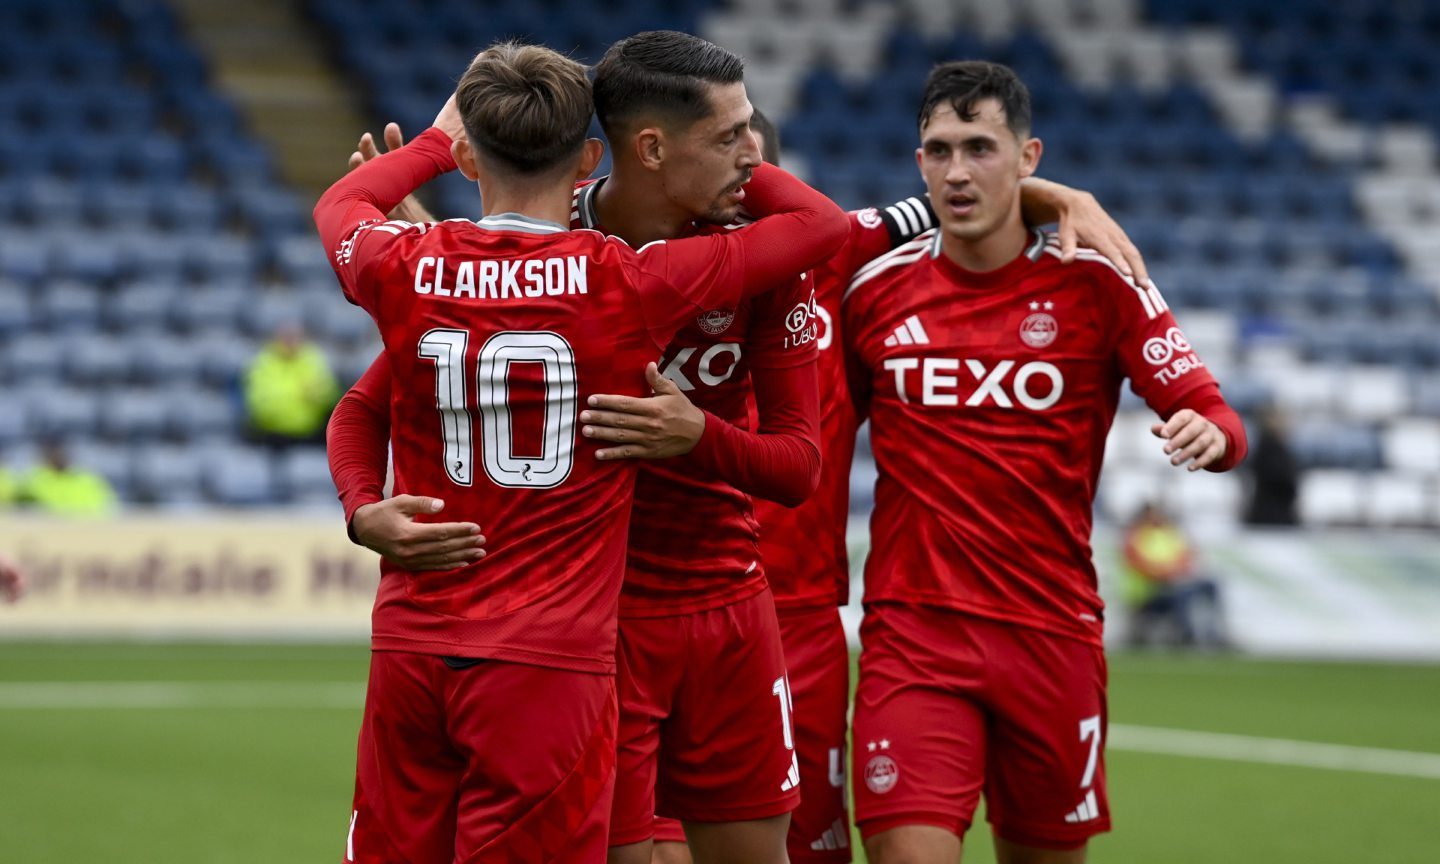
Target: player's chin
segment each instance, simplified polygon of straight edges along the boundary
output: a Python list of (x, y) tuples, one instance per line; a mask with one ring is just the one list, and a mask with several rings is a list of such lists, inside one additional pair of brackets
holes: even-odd
[(707, 222), (719, 225), (726, 225), (735, 221), (741, 210), (741, 205), (737, 203), (716, 202), (707, 210), (705, 218)]

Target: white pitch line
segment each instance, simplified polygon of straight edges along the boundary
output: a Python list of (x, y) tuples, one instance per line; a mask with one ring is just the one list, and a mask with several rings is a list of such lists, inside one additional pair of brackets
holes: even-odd
[(1109, 728), (1109, 745), (1112, 750), (1176, 756), (1399, 776), (1440, 779), (1440, 753), (1419, 752), (1166, 728), (1112, 724)]
[(123, 709), (230, 708), (355, 708), (363, 704), (365, 685), (339, 682), (199, 682), (156, 681), (152, 682), (20, 682), (0, 683), (0, 709)]
[[(0, 710), (325, 708), (354, 709), (364, 704), (364, 686), (353, 682), (208, 682), (156, 681), (150, 682), (0, 682)], [(1117, 751), (1433, 779), (1440, 779), (1440, 754), (1124, 724), (1110, 724), (1108, 748)]]

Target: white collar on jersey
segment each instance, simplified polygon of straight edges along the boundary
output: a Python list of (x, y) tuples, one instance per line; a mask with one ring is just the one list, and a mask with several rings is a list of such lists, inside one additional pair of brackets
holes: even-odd
[(532, 218), (515, 212), (505, 212), (484, 217), (476, 223), (479, 227), (495, 230), (518, 231), (537, 234), (549, 234), (567, 231), (567, 227), (551, 221)]
[(577, 188), (575, 196), (575, 205), (572, 211), (572, 220), (578, 218), (580, 227), (593, 230), (599, 230), (599, 222), (595, 207), (595, 195), (602, 184), (609, 178), (607, 174), (584, 186)]
[[(1038, 228), (1029, 229), (1033, 239), (1023, 254), (1033, 262), (1038, 261), (1043, 253), (1047, 242), (1047, 235)], [(937, 258), (942, 254), (942, 231), (936, 230), (930, 245), (929, 255), (932, 259)]]

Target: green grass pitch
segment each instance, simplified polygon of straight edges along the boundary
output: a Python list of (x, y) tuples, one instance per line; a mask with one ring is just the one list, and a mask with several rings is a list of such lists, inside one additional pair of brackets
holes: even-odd
[[(25, 644), (0, 645), (0, 860), (22, 864), (91, 860), (197, 864), (338, 861), (343, 853), (367, 652), (360, 646)], [(1242, 752), (1224, 760), (1169, 752), (1143, 752), (1114, 737), (1107, 761), (1116, 830), (1091, 844), (1094, 862), (1263, 862), (1273, 864), (1379, 861), (1395, 864), (1440, 862), (1440, 775), (1425, 773), (1440, 756), (1384, 759), (1365, 749), (1347, 769), (1303, 767), (1283, 747), (1277, 764), (1250, 759)], [(1283, 662), (1211, 657), (1118, 655), (1111, 660), (1112, 724), (1202, 732), (1440, 754), (1440, 666)], [(993, 861), (985, 830), (973, 830), (967, 840), (966, 862)]]

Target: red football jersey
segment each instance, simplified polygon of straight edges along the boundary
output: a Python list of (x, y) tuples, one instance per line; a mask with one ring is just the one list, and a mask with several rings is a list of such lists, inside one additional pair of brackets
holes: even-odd
[[(635, 465), (595, 459), (595, 444), (575, 434), (580, 394), (603, 392), (645, 396), (643, 369), (679, 327), (705, 309), (738, 304), (744, 286), (774, 285), (788, 264), (791, 273), (822, 258), (837, 236), (796, 248), (790, 219), (764, 220), (746, 231), (650, 245), (637, 252), (618, 240), (510, 214), (418, 225), (384, 221), (382, 213), (408, 191), (452, 166), (447, 136), (432, 129), (401, 150), (362, 166), (332, 187), (316, 208), (316, 220), (348, 298), (370, 311), (380, 328), (392, 374), (391, 431), (396, 491), (446, 497), (448, 517), (479, 522), (489, 538), (485, 559), (445, 573), (408, 573), (385, 563), (373, 618), (374, 648), (493, 658), (605, 673), (614, 669), (615, 622)], [(808, 205), (816, 194), (777, 171), (756, 171), (762, 193), (803, 192)]]
[(1162, 417), (1206, 389), (1218, 395), (1214, 380), (1188, 343), (1157, 290), (1137, 287), (1100, 255), (1082, 250), (1078, 263), (1061, 266), (1058, 243), (1037, 231), (1022, 255), (992, 273), (965, 272), (940, 251), (939, 233), (931, 232), (862, 268), (843, 298), (843, 320), (857, 402), (868, 411), (878, 473), (864, 601), (942, 606), (1100, 643), (1103, 610), (1091, 557), (1092, 504), (1108, 433), (1124, 379)]
[(911, 197), (882, 209), (870, 208), (850, 213), (851, 231), (843, 250), (813, 270), (821, 415), (821, 470), (819, 486), (810, 498), (794, 509), (762, 498), (755, 499), (755, 516), (759, 523), (761, 556), (778, 608), (795, 609), (847, 604), (850, 584), (846, 536), (849, 507), (849, 481), (859, 420), (848, 393), (840, 323), (841, 296), (859, 267), (931, 227), (932, 215), (926, 202)]
[[(620, 615), (642, 617), (681, 614), (723, 606), (759, 592), (766, 585), (751, 497), (726, 481), (701, 471), (684, 458), (642, 462), (637, 482), (628, 543), (627, 567), (620, 605)], [(739, 428), (753, 431), (751, 370), (785, 369), (815, 362), (816, 352), (811, 280), (806, 275), (788, 285), (738, 303), (715, 304), (687, 321), (665, 348), (659, 369), (698, 407)], [(580, 226), (603, 231), (593, 204), (602, 181), (578, 189), (574, 216)], [(695, 225), (696, 235), (717, 236), (734, 232), (734, 226)]]

